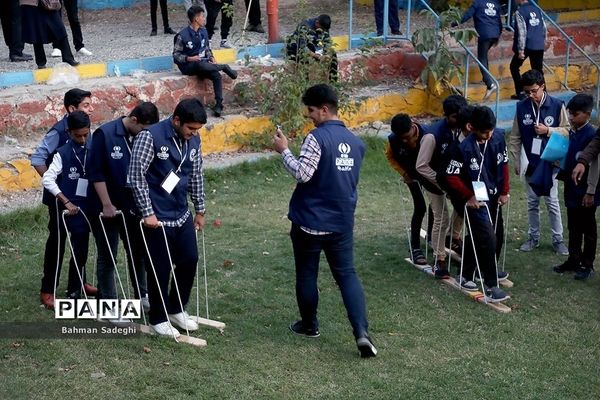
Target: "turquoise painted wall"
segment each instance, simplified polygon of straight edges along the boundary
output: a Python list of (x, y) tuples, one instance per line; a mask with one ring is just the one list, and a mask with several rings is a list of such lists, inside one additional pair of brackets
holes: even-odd
[[(124, 8), (129, 7), (137, 3), (145, 3), (149, 5), (149, 0), (78, 0), (79, 8), (93, 10), (97, 9), (116, 8)], [(168, 4), (182, 4), (184, 0), (168, 0)]]

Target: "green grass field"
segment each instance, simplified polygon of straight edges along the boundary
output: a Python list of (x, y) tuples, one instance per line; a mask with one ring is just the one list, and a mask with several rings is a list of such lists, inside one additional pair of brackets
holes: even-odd
[[(401, 207), (411, 211), (411, 201), (397, 174), (387, 166), (381, 140), (367, 139), (369, 147), (361, 178), (355, 233), (355, 263), (365, 288), (372, 336), (380, 354), (375, 359), (359, 359), (339, 292), (324, 261), (319, 283), (321, 293), (319, 309), (321, 338), (308, 340), (289, 333), (287, 325), (298, 318), (294, 292), (294, 268), (286, 212), (294, 181), (285, 172), (278, 158), (206, 173), (207, 227), (205, 231), (211, 316), (228, 324), (223, 334), (203, 327), (198, 334), (209, 342), (207, 348), (198, 348), (149, 335), (126, 339), (0, 339), (0, 399), (217, 399), (597, 399), (600, 395), (599, 359), (600, 314), (598, 307), (600, 280), (596, 277), (586, 282), (574, 282), (571, 275), (559, 276), (550, 270), (564, 259), (552, 254), (545, 208), (542, 216), (543, 236), (541, 247), (529, 255), (516, 251), (526, 232), (525, 202), (520, 181), (513, 180), (506, 267), (516, 285), (510, 290), (512, 313), (499, 314), (406, 264), (407, 246)], [(6, 329), (12, 320), (40, 323), (52, 321), (54, 314), (39, 307), (38, 296), (47, 220), (44, 207), (0, 216), (0, 324)], [(216, 218), (223, 220), (220, 229), (211, 224)], [(188, 309), (195, 310), (195, 297)], [(63, 273), (61, 289), (67, 284)]]

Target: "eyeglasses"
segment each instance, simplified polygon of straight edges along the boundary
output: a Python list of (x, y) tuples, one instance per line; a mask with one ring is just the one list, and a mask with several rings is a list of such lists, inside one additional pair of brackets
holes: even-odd
[(537, 86), (539, 87), (529, 90), (523, 90), (524, 94), (527, 95), (534, 94), (538, 92), (542, 86)]

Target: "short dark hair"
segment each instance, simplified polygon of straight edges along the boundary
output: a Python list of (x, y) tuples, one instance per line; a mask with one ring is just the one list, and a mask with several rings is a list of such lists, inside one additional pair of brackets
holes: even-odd
[(531, 86), (536, 84), (540, 85), (545, 84), (545, 79), (543, 73), (535, 69), (531, 69), (523, 74), (521, 77), (521, 85), (524, 86)]
[(454, 94), (447, 97), (443, 102), (443, 107), (444, 115), (447, 116), (458, 113), (460, 109), (468, 104), (465, 98), (462, 96)]
[(140, 124), (145, 125), (156, 124), (159, 120), (159, 113), (157, 107), (153, 103), (149, 102), (142, 102), (135, 107), (129, 114), (130, 117), (135, 117)]
[(193, 20), (197, 14), (203, 14), (206, 12), (204, 8), (203, 7), (198, 5), (194, 5), (187, 10), (187, 15), (190, 22), (193, 21)]
[(489, 107), (485, 106), (475, 106), (473, 109), (470, 122), (474, 129), (478, 131), (483, 131), (487, 130), (494, 129), (496, 125), (496, 118), (493, 112)]
[(336, 92), (333, 87), (326, 84), (317, 84), (307, 89), (302, 97), (302, 101), (306, 106), (321, 107), (327, 105), (334, 114), (337, 113), (338, 103), (338, 98)]
[(331, 18), (329, 15), (325, 14), (322, 14), (317, 17), (317, 21), (319, 22), (320, 27), (324, 30), (328, 32), (330, 30), (331, 24)]
[(409, 115), (401, 113), (396, 115), (395, 115), (391, 121), (391, 129), (394, 134), (401, 136), (407, 134), (410, 130), (412, 126), (412, 121)]
[(460, 109), (457, 116), (457, 120), (460, 127), (462, 128), (466, 126), (466, 124), (471, 122), (473, 111), (475, 107), (471, 105), (467, 105), (460, 108)]
[(173, 116), (178, 117), (181, 124), (193, 122), (205, 124), (207, 121), (207, 115), (204, 107), (202, 103), (199, 99), (195, 98), (188, 98), (180, 101), (177, 105), (174, 111)]
[(77, 108), (82, 101), (87, 97), (91, 97), (91, 92), (76, 88), (73, 88), (66, 92), (64, 96), (64, 106), (67, 110), (69, 106), (73, 106)]
[(572, 112), (583, 111), (581, 112), (592, 113), (594, 100), (592, 95), (580, 93), (575, 95), (568, 103), (566, 108)]
[(76, 110), (67, 116), (67, 126), (70, 131), (77, 129), (85, 128), (89, 128), (91, 124), (90, 119), (88, 114), (80, 110)]

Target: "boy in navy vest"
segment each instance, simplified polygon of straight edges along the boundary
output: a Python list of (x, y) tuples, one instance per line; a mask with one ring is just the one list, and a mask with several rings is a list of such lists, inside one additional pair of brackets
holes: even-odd
[(429, 190), (434, 190), (430, 182), (417, 173), (416, 168), (416, 160), (420, 147), (420, 143), (425, 131), (421, 125), (412, 121), (410, 117), (406, 114), (398, 114), (391, 120), (391, 128), (392, 132), (388, 137), (388, 143), (386, 146), (386, 156), (390, 164), (402, 177), (410, 192), (413, 202), (413, 212), (411, 220), (410, 243), (411, 248), (409, 249), (412, 262), (419, 265), (427, 265), (427, 260), (420, 246), (420, 230), (427, 208), (421, 188), (421, 186), (429, 187)]
[[(145, 251), (141, 238), (138, 215), (131, 189), (127, 185), (127, 175), (134, 138), (142, 130), (159, 121), (159, 114), (155, 105), (149, 102), (144, 102), (135, 107), (129, 115), (104, 124), (95, 131), (92, 137), (92, 150), (90, 156), (90, 180), (98, 196), (100, 206), (94, 214), (102, 212), (104, 232), (95, 216), (93, 226), (97, 246), (97, 269), (99, 298), (110, 299), (119, 298), (115, 286), (114, 271), (118, 250), (119, 235), (124, 242), (130, 276), (136, 298), (141, 298), (144, 309), (149, 310), (144, 262)], [(125, 226), (121, 217), (116, 214), (117, 209), (124, 214)], [(129, 236), (130, 246), (126, 241), (126, 231)], [(138, 283), (140, 291), (138, 294)]]
[(510, 69), (515, 88), (515, 94), (510, 98), (521, 100), (527, 97), (523, 92), (523, 86), (521, 81), (520, 68), (523, 64), (526, 58), (530, 59), (531, 68), (540, 71), (543, 75), (543, 61), (547, 28), (540, 9), (535, 4), (530, 4), (528, 0), (517, 0), (518, 7), (514, 14), (514, 19), (513, 23), (514, 33), (513, 50), (514, 54), (511, 60)]
[[(90, 294), (85, 286), (85, 265), (87, 260), (89, 239), (89, 226), (86, 217), (90, 212), (90, 200), (88, 196), (88, 178), (89, 164), (87, 140), (90, 130), (90, 118), (84, 111), (74, 111), (67, 116), (67, 127), (70, 138), (68, 142), (59, 148), (54, 155), (52, 162), (42, 177), (43, 186), (55, 198), (58, 205), (56, 213), (62, 214), (63, 210), (67, 210), (69, 215), (64, 217), (68, 230), (71, 235), (71, 243), (74, 255), (70, 261), (67, 293), (70, 298), (80, 298), (82, 287), (89, 296)], [(58, 286), (61, 264), (55, 264), (55, 268), (51, 277), (54, 287)], [(62, 222), (62, 217), (59, 217), (60, 225), (60, 235), (63, 241), (66, 236)]]
[[(569, 128), (568, 116), (562, 101), (554, 98), (546, 93), (544, 76), (538, 70), (531, 70), (523, 74), (522, 81), (523, 88), (527, 98), (517, 103), (515, 117), (510, 138), (510, 152), (516, 175), (521, 175), (521, 151), (523, 151), (528, 161), (527, 167), (524, 172), (527, 184), (528, 227), (528, 240), (520, 246), (520, 250), (527, 252), (539, 247), (540, 231), (540, 214), (539, 205), (541, 196), (536, 193), (529, 182), (531, 177), (540, 163), (542, 168), (555, 169), (551, 163), (541, 160), (541, 155), (550, 137), (550, 130), (566, 135)], [(568, 250), (563, 241), (563, 229), (558, 194), (558, 181), (553, 178), (553, 184), (548, 194), (543, 196), (547, 206), (552, 234), (552, 243), (554, 251), (561, 255), (568, 255)], [(549, 171), (550, 175), (556, 176), (556, 172)]]
[[(150, 262), (147, 266), (150, 307), (150, 327), (159, 335), (178, 337), (179, 332), (172, 324), (186, 330), (197, 330), (199, 325), (183, 310), (188, 302), (195, 276), (198, 255), (195, 231), (203, 229), (205, 208), (203, 184), (201, 145), (198, 131), (206, 122), (206, 112), (201, 102), (193, 97), (179, 101), (172, 116), (138, 133), (134, 143), (128, 173), (128, 180), (133, 192), (136, 205), (143, 218), (144, 230)], [(172, 262), (175, 268), (173, 279), (177, 281), (178, 291), (174, 282), (169, 292)], [(193, 218), (188, 206), (188, 193), (194, 206), (195, 213)]]
[(337, 116), (338, 100), (333, 88), (322, 83), (308, 88), (301, 99), (307, 107), (308, 117), (316, 127), (306, 137), (300, 151), (300, 156), (297, 160), (289, 150), (287, 139), (279, 129), (274, 137), (273, 148), (282, 155), (284, 166), (298, 183), (290, 201), (288, 217), (292, 221), (291, 236), (294, 253), (296, 272), (296, 296), (301, 319), (288, 327), (296, 334), (314, 338), (320, 336), (317, 316), (318, 294), (317, 282), (320, 254), (324, 251), (335, 279), (340, 289), (361, 357), (373, 357), (378, 353), (369, 337), (364, 292), (353, 264), (353, 236), (354, 216), (357, 200), (357, 187), (360, 170), (366, 148), (362, 141), (346, 128)]
[(587, 168), (594, 159), (596, 159), (600, 153), (600, 127), (596, 132), (596, 134), (582, 152), (578, 153), (577, 164), (574, 168), (572, 174), (572, 178), (575, 184), (579, 184), (579, 182), (585, 173)]
[(560, 273), (576, 271), (575, 279), (584, 280), (590, 277), (593, 270), (597, 241), (597, 228), (595, 215), (597, 206), (600, 205), (600, 185), (598, 185), (599, 169), (599, 158), (593, 160), (585, 174), (575, 183), (571, 178), (572, 172), (576, 164), (579, 153), (583, 151), (595, 136), (595, 129), (589, 122), (593, 106), (593, 97), (586, 94), (577, 94), (567, 104), (571, 126), (569, 133), (569, 146), (566, 158), (565, 168), (559, 176), (564, 179), (564, 199), (567, 210), (567, 224), (569, 232), (569, 258), (562, 264), (553, 268), (555, 272)]
[[(63, 104), (68, 113), (48, 131), (31, 157), (31, 164), (41, 177), (47, 170), (52, 161), (57, 149), (67, 143), (69, 136), (67, 128), (67, 116), (74, 111), (79, 110), (91, 115), (94, 109), (91, 100), (91, 92), (75, 88), (65, 92)], [(40, 297), (41, 304), (50, 309), (54, 309), (54, 278), (57, 267), (62, 265), (65, 245), (65, 236), (58, 233), (62, 224), (57, 207), (56, 199), (44, 187), (42, 201), (48, 208), (49, 219), (48, 226), (48, 237), (45, 248), (43, 267), (43, 276), (41, 284)], [(96, 289), (89, 284), (85, 289), (88, 295), (96, 296)]]
[(237, 72), (232, 69), (226, 64), (217, 64), (210, 47), (210, 40), (205, 26), (206, 22), (205, 10), (199, 6), (192, 6), (187, 12), (188, 17), (190, 22), (189, 26), (183, 29), (175, 36), (174, 41), (173, 59), (183, 75), (194, 75), (202, 79), (206, 78), (212, 80), (215, 97), (215, 105), (213, 109), (214, 115), (219, 117), (223, 110), (222, 83), (221, 70), (232, 79), (237, 79)]
[[(446, 260), (446, 236), (450, 224), (445, 193), (440, 187), (437, 181), (437, 175), (440, 171), (440, 167), (444, 158), (444, 153), (452, 142), (456, 141), (460, 133), (460, 128), (457, 118), (460, 109), (468, 104), (463, 96), (451, 95), (444, 100), (443, 107), (445, 118), (429, 126), (426, 133), (421, 140), (420, 147), (416, 163), (416, 171), (432, 184), (425, 188), (429, 199), (434, 218), (431, 240), (435, 262), (435, 277), (441, 279), (449, 277), (449, 272)], [(453, 215), (452, 238), (454, 243), (459, 243), (462, 224), (462, 220), (455, 211)]]
[(504, 232), (501, 208), (509, 199), (509, 180), (508, 159), (503, 130), (495, 129), (496, 119), (491, 109), (485, 106), (480, 106), (473, 109), (470, 124), (473, 132), (459, 145), (460, 152), (450, 161), (445, 172), (449, 188), (449, 194), (453, 199), (454, 204), (463, 205), (459, 210), (468, 212), (464, 217), (468, 234), (465, 238), (462, 276), (458, 275), (457, 282), (466, 290), (476, 290), (476, 286), (471, 282), (477, 265), (475, 255), (479, 264), (485, 288), (486, 299), (491, 302), (499, 302), (508, 298), (505, 292), (496, 286), (499, 280), (508, 278), (508, 274), (503, 271), (496, 272), (496, 263), (502, 246)]
[[(467, 22), (470, 18), (474, 18), (474, 25), (478, 35), (477, 58), (486, 69), (488, 68), (488, 55), (490, 48), (496, 46), (502, 31), (501, 12), (500, 5), (497, 0), (474, 0), (469, 8), (463, 16), (460, 22), (461, 24)], [(497, 87), (490, 76), (484, 69), (480, 67), (480, 71), (487, 89), (484, 99), (487, 99), (493, 92), (497, 90)]]

